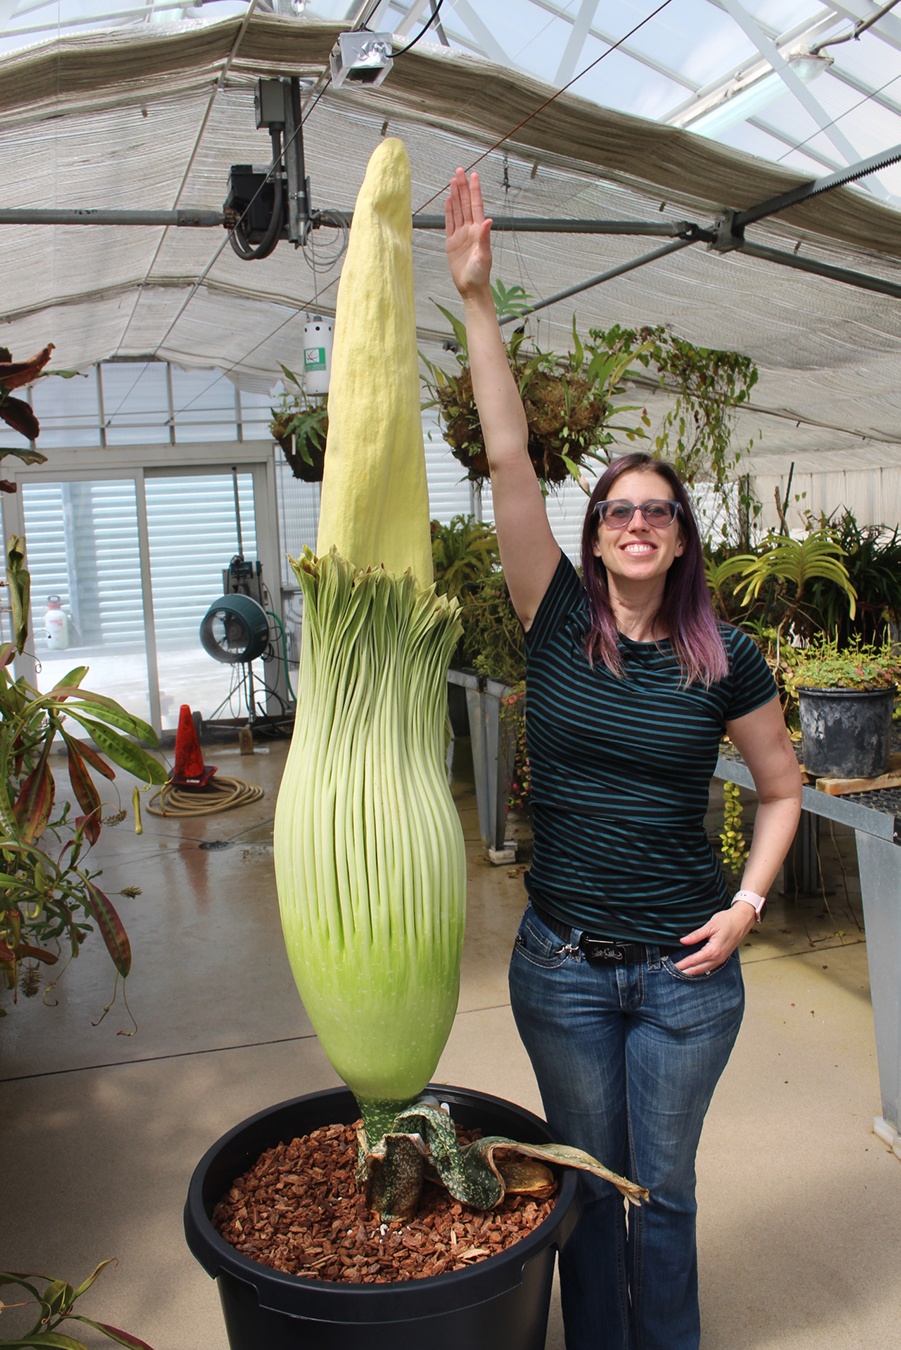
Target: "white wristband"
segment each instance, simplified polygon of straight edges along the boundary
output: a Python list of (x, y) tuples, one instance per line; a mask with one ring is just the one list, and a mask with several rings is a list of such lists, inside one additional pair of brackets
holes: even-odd
[(738, 902), (743, 902), (751, 905), (755, 912), (756, 922), (760, 924), (766, 905), (766, 898), (749, 890), (739, 890), (733, 896), (730, 907), (735, 905)]

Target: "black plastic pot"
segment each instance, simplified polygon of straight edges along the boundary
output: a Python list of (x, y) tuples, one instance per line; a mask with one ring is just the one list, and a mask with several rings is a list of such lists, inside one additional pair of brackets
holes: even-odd
[(815, 777), (875, 777), (887, 771), (890, 763), (892, 714), (895, 692), (894, 688), (874, 690), (818, 689), (805, 687), (798, 690), (802, 740), (802, 758), (805, 770)]
[[(239, 1253), (216, 1232), (209, 1220), (215, 1206), (235, 1178), (251, 1167), (265, 1150), (327, 1124), (352, 1122), (359, 1117), (354, 1097), (346, 1088), (302, 1096), (268, 1109), (236, 1126), (209, 1150), (193, 1173), (185, 1209), (185, 1233), (191, 1252), (218, 1284), (231, 1350), (544, 1350), (555, 1252), (564, 1245), (578, 1218), (577, 1173), (561, 1169), (558, 1196), (551, 1214), (531, 1234), (507, 1250), (463, 1270), (411, 1282), (375, 1285), (347, 1285), (307, 1279), (268, 1268)], [(449, 1106), (454, 1119), (463, 1126), (534, 1143), (551, 1141), (546, 1124), (533, 1114), (497, 1097), (437, 1084), (429, 1090)]]

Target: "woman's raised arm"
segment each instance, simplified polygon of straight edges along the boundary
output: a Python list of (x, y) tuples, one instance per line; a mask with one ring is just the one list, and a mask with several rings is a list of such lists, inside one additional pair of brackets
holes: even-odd
[(524, 627), (528, 629), (559, 562), (560, 550), (550, 529), (541, 490), (527, 450), (527, 426), (522, 402), (508, 362), (490, 288), (491, 259), (490, 220), (485, 218), (478, 174), (474, 170), (469, 179), (459, 168), (451, 182), (446, 204), (446, 249), (453, 282), (463, 299), (474, 396), (479, 413), (490, 469), (496, 526), (503, 568), (513, 604)]

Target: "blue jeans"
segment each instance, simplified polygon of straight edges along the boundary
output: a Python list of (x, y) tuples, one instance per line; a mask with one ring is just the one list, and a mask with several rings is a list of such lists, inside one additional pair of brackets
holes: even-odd
[(737, 1036), (744, 1008), (744, 991), (738, 953), (710, 974), (689, 977), (674, 968), (681, 955), (666, 957), (649, 947), (647, 962), (624, 965), (590, 962), (575, 948), (581, 931), (574, 928), (569, 945), (547, 928), (529, 906), (520, 925), (509, 970), (513, 1015), (536, 1074), (547, 1120), (558, 1142), (580, 1147), (612, 1169), (648, 1188), (651, 1199), (625, 1213), (623, 1200), (610, 1184), (582, 1173), (583, 1215), (560, 1256), (561, 1293), (567, 1350), (698, 1350), (700, 1333), (697, 1280), (695, 1157), (706, 1111)]

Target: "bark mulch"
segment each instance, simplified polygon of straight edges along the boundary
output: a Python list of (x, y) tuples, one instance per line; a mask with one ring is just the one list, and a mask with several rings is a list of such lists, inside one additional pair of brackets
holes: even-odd
[(243, 1254), (272, 1268), (310, 1278), (356, 1284), (408, 1281), (459, 1270), (511, 1246), (532, 1231), (550, 1212), (555, 1202), (508, 1194), (497, 1208), (487, 1211), (474, 1210), (452, 1199), (444, 1189), (427, 1181), (420, 1210), (414, 1221), (382, 1224), (369, 1209), (355, 1177), (357, 1155), (356, 1126), (332, 1125), (266, 1151), (249, 1171), (235, 1180), (214, 1211), (212, 1221), (218, 1232)]

